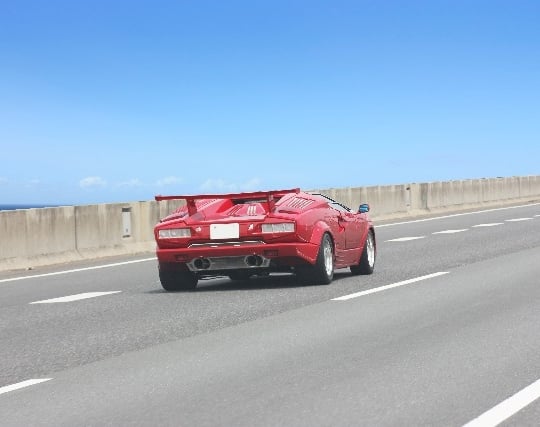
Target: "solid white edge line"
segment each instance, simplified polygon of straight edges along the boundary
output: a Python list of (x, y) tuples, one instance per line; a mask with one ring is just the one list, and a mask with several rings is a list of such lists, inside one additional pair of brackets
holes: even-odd
[(14, 384), (2, 387), (0, 387), (0, 394), (2, 394), (6, 393), (27, 387), (34, 385), (51, 380), (53, 378), (43, 378), (41, 379), (32, 379), (24, 381)]
[(525, 217), (523, 218), (517, 218), (505, 220), (505, 222), (518, 222), (532, 220), (535, 219), (530, 217)]
[(463, 426), (466, 427), (494, 427), (503, 422), (521, 410), (540, 397), (540, 379), (539, 379), (499, 404)]
[(461, 213), (422, 219), (416, 220), (406, 221), (388, 224), (376, 225), (376, 228), (380, 228), (392, 226), (431, 221), (462, 216), (480, 214), (490, 212), (521, 208), (529, 207), (534, 206), (539, 206), (540, 203), (533, 203), (531, 204), (521, 205), (483, 210), (471, 212), (467, 212)]
[(28, 304), (41, 304), (54, 303), (71, 302), (86, 299), (115, 294), (122, 292), (123, 291), (109, 291), (105, 292), (90, 292), (61, 297), (44, 300), (36, 301)]
[(0, 283), (3, 283), (28, 279), (39, 278), (60, 275), (71, 273), (93, 270), (108, 268), (126, 265), (156, 260), (156, 256), (151, 258), (148, 258), (129, 261), (115, 263), (95, 266), (75, 269), (42, 274), (19, 277), (12, 278), (6, 279), (1, 279)]
[(414, 283), (436, 277), (444, 275), (449, 274), (449, 272), (438, 272), (435, 273), (407, 280), (384, 286), (363, 291), (347, 295), (341, 297), (333, 298), (332, 301), (344, 301), (355, 298), (360, 297), (371, 294), (376, 293), (406, 285)]
[(487, 227), (492, 227), (502, 225), (504, 225), (504, 223), (482, 223), (484, 224), (479, 224), (471, 226), (474, 228)]

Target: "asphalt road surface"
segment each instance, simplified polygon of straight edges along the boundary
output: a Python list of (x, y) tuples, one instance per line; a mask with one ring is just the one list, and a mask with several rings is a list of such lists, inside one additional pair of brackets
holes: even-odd
[(195, 292), (165, 293), (159, 284), (154, 256), (116, 260), (114, 264), (92, 263), (0, 274), (0, 426), (160, 425), (183, 426), (434, 426), (540, 426), (540, 204), (530, 205), (377, 226), (378, 258), (373, 276), (351, 276), (347, 270), (339, 270), (330, 286), (302, 286), (290, 275), (271, 276), (240, 284), (224, 279), (201, 280)]

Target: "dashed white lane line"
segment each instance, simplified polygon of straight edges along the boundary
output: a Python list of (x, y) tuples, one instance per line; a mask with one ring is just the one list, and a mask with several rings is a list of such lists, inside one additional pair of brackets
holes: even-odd
[(509, 418), (521, 410), (540, 397), (540, 379), (520, 391), (465, 425), (464, 427), (495, 427)]
[(488, 223), (473, 225), (472, 227), (476, 228), (481, 227), (492, 227), (502, 225), (504, 225), (504, 223), (502, 223), (498, 222), (500, 223)]
[(467, 229), (448, 229), (450, 230), (446, 230), (432, 233), (433, 234), (454, 234), (464, 232), (469, 230)]
[(407, 280), (384, 286), (355, 293), (332, 299), (334, 301), (343, 301), (364, 296), (376, 293), (406, 285), (429, 279), (440, 276), (445, 275), (450, 273), (448, 272), (438, 272), (435, 273)]
[[(533, 203), (531, 204), (521, 205), (517, 206), (513, 206), (498, 208), (489, 209), (471, 212), (467, 212), (427, 218), (417, 220), (413, 220), (393, 223), (387, 224), (383, 224), (377, 225), (377, 228), (380, 228), (393, 226), (407, 224), (418, 223), (450, 218), (472, 215), (480, 214), (499, 211), (515, 209), (530, 207), (535, 206), (539, 206), (540, 203)], [(535, 216), (540, 216), (539, 214)]]
[(531, 220), (535, 219), (530, 217), (526, 217), (524, 218), (519, 218), (504, 220), (507, 222), (518, 222)]
[(385, 242), (403, 242), (415, 240), (422, 239), (426, 237), (424, 236), (416, 236), (414, 237), (405, 237), (388, 240)]
[(57, 303), (70, 302), (75, 301), (107, 295), (114, 294), (122, 292), (123, 291), (111, 291), (107, 292), (92, 292), (77, 294), (69, 296), (62, 297), (44, 300), (32, 302), (29, 304), (36, 304)]
[(0, 394), (2, 394), (6, 393), (27, 387), (48, 381), (52, 379), (53, 378), (43, 378), (41, 379), (32, 379), (24, 381), (14, 384), (2, 387), (0, 387)]
[(0, 283), (3, 283), (28, 279), (46, 277), (78, 272), (93, 270), (108, 268), (138, 263), (152, 261), (156, 260), (155, 256), (151, 258), (148, 258), (129, 261), (115, 263), (96, 266), (81, 268), (48, 273), (18, 277), (6, 279), (1, 279)]

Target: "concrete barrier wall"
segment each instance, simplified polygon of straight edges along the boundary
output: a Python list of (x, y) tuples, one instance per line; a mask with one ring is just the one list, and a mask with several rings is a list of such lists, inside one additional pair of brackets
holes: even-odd
[[(156, 223), (183, 203), (179, 201), (141, 202), (5, 211), (0, 211), (0, 270), (27, 268), (62, 262), (116, 255), (132, 254), (153, 251), (155, 247), (153, 229)], [(354, 209), (361, 203), (370, 203), (371, 215), (375, 222), (389, 219), (413, 217), (421, 215), (540, 200), (540, 176), (501, 178), (379, 186), (315, 190), (324, 193)]]
[(17, 257), (31, 257), (41, 254), (52, 254), (72, 251), (76, 248), (74, 207), (34, 209), (12, 211), (0, 211), (0, 262)]
[(413, 217), (441, 212), (458, 211), (481, 207), (488, 207), (540, 200), (540, 176), (463, 180), (440, 182), (404, 184), (400, 185), (314, 190), (328, 195), (352, 208), (356, 208), (361, 203), (369, 203), (371, 207), (371, 215), (374, 220), (382, 220), (405, 217)]
[(410, 185), (391, 185), (387, 186), (362, 187), (339, 189), (332, 189), (318, 190), (321, 192), (353, 209), (357, 209), (361, 203), (369, 203), (373, 210), (372, 216), (394, 215), (399, 214), (406, 215), (410, 204)]
[[(144, 202), (93, 205), (7, 211), (0, 211), (0, 271), (33, 267), (65, 262), (109, 256), (139, 253), (153, 251), (155, 247), (153, 229), (157, 222), (180, 205), (181, 201), (166, 201), (159, 204), (154, 201)], [(130, 227), (128, 231), (124, 227), (125, 220)]]

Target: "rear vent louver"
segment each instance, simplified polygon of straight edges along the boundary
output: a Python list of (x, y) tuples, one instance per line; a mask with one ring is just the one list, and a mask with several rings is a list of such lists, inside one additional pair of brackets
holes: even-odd
[(313, 203), (313, 200), (311, 200), (299, 197), (296, 197), (279, 207), (281, 208), (285, 208), (296, 209), (300, 210), (304, 209)]
[(237, 205), (233, 207), (227, 212), (228, 215), (233, 216), (237, 214), (243, 207), (243, 205)]
[(229, 210), (227, 214), (231, 216), (256, 216), (264, 214), (264, 209), (258, 204), (241, 204), (233, 207)]

